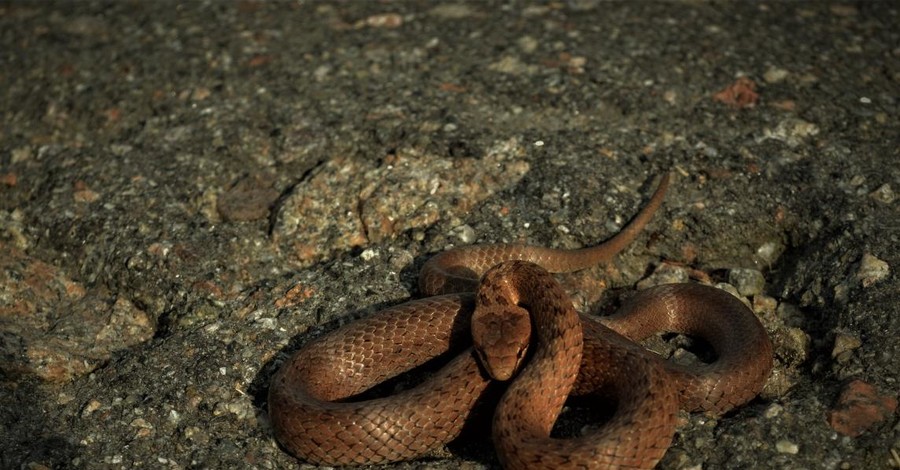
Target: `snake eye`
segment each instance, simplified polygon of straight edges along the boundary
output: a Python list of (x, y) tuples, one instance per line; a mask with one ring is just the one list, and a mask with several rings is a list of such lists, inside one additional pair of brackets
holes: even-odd
[(478, 349), (476, 349), (477, 354), (479, 359), (481, 362), (485, 367), (489, 367), (489, 362), (486, 355), (482, 350)]
[(524, 358), (526, 354), (528, 349), (527, 345), (518, 350), (517, 355), (517, 359), (520, 360)]

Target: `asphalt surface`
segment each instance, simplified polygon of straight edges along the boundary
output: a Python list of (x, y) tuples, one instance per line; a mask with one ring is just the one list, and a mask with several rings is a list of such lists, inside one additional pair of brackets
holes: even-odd
[[(636, 288), (666, 276), (732, 284), (759, 316), (776, 344), (776, 371), (759, 399), (721, 418), (682, 414), (675, 441), (658, 468), (900, 469), (900, 425), (896, 409), (900, 371), (900, 198), (900, 28), (898, 2), (615, 2), (575, 0), (549, 3), (499, 2), (0, 2), (0, 467), (13, 468), (294, 468), (299, 464), (274, 442), (266, 410), (267, 381), (285, 357), (309, 339), (354, 318), (417, 296), (416, 273), (426, 258), (452, 245), (518, 241), (570, 249), (595, 243), (618, 231), (646, 200), (656, 176), (668, 170), (675, 178), (663, 208), (641, 237), (609, 266), (564, 278), (584, 312), (607, 313)], [(484, 427), (431, 456), (387, 468), (498, 468)]]

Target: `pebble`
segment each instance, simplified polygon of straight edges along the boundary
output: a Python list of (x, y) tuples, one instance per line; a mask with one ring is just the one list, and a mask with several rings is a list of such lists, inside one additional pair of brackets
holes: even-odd
[(790, 75), (790, 72), (784, 69), (773, 67), (767, 70), (763, 75), (764, 80), (768, 83), (778, 83), (782, 81)]
[(191, 426), (186, 428), (183, 433), (186, 438), (195, 443), (202, 444), (206, 444), (209, 440), (209, 435), (204, 431), (200, 428), (196, 426)]
[(487, 66), (488, 70), (511, 75), (524, 75), (522, 76), (532, 75), (538, 72), (538, 67), (527, 63), (523, 61), (518, 57), (512, 56), (505, 56)]
[(771, 318), (775, 313), (778, 306), (778, 303), (776, 299), (772, 297), (764, 295), (754, 295), (752, 302), (752, 309), (756, 314), (765, 316)]
[(735, 108), (746, 108), (755, 106), (760, 95), (756, 92), (756, 83), (747, 77), (739, 77), (730, 85), (713, 95), (713, 99), (719, 102), (726, 104)]
[(797, 454), (799, 450), (799, 447), (796, 443), (783, 439), (776, 442), (776, 449), (779, 453), (788, 454)]
[(785, 142), (790, 147), (797, 147), (810, 137), (817, 135), (820, 131), (819, 127), (812, 123), (798, 118), (787, 118), (778, 123), (775, 129), (764, 129), (763, 136), (758, 140), (763, 141), (769, 139)]
[(378, 14), (370, 16), (365, 19), (365, 24), (370, 27), (377, 28), (384, 28), (391, 29), (399, 27), (403, 24), (403, 17), (395, 13), (386, 13), (384, 14)]
[(229, 412), (235, 415), (238, 419), (247, 420), (255, 417), (255, 409), (249, 401), (243, 398), (238, 399), (226, 404), (225, 407)]
[(855, 277), (861, 282), (863, 287), (867, 288), (876, 283), (885, 279), (890, 273), (890, 267), (888, 263), (866, 252), (862, 257)]
[(16, 148), (11, 151), (11, 163), (15, 164), (27, 161), (31, 159), (33, 153), (31, 146), (25, 146)]
[(451, 230), (453, 234), (462, 244), (473, 244), (476, 240), (476, 233), (473, 227), (467, 224), (463, 224), (465, 225), (458, 226)]
[(82, 417), (86, 417), (90, 415), (95, 411), (99, 409), (103, 405), (97, 400), (95, 399), (88, 402), (83, 409), (81, 415)]
[(729, 271), (729, 283), (735, 286), (740, 294), (747, 297), (757, 295), (762, 293), (765, 285), (765, 279), (762, 273), (758, 270), (745, 268), (736, 268)]
[(778, 242), (774, 242), (770, 241), (763, 244), (757, 249), (756, 254), (759, 259), (766, 265), (771, 265), (775, 263), (785, 249), (784, 245)]
[(890, 184), (885, 183), (868, 195), (871, 198), (884, 203), (889, 204), (893, 203), (896, 199), (896, 195), (892, 188), (891, 188)]
[(839, 362), (844, 362), (848, 359), (851, 352), (861, 346), (862, 342), (859, 336), (853, 333), (841, 331), (837, 331), (835, 335), (833, 350), (830, 357), (838, 359)]
[(142, 418), (135, 418), (129, 425), (138, 429), (134, 436), (137, 438), (145, 438), (151, 436), (153, 433), (153, 426)]
[(853, 380), (844, 387), (837, 401), (827, 415), (828, 423), (835, 431), (846, 436), (857, 437), (879, 423), (891, 417), (897, 409), (898, 401), (890, 393), (882, 395), (874, 386), (861, 380)]
[(389, 258), (389, 263), (392, 269), (398, 271), (412, 264), (414, 260), (414, 256), (407, 250), (399, 249), (393, 252), (392, 252)]
[(372, 259), (377, 258), (379, 254), (377, 250), (371, 248), (367, 248), (361, 252), (360, 256), (363, 260), (367, 261), (371, 261)]
[(765, 410), (764, 414), (765, 418), (770, 419), (774, 418), (780, 415), (783, 411), (783, 406), (776, 403), (771, 405)]
[(783, 341), (779, 348), (782, 349), (782, 360), (791, 364), (799, 365), (807, 360), (811, 346), (811, 340), (809, 335), (802, 329), (793, 327), (788, 327), (784, 329)]
[(441, 3), (432, 8), (429, 13), (435, 16), (447, 19), (460, 19), (472, 16), (476, 13), (470, 5), (455, 3)]

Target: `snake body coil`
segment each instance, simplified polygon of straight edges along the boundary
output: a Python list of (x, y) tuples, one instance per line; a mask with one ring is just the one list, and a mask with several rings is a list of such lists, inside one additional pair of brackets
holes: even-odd
[[(304, 346), (282, 365), (270, 385), (268, 406), (276, 438), (292, 455), (314, 464), (339, 465), (382, 463), (416, 458), (457, 437), (473, 408), (493, 378), (513, 379), (495, 410), (492, 435), (504, 468), (653, 468), (671, 443), (677, 408), (723, 413), (752, 399), (759, 392), (772, 367), (772, 345), (760, 323), (742, 303), (724, 291), (696, 284), (663, 285), (640, 292), (611, 317), (596, 319), (576, 313), (568, 296), (549, 272), (575, 271), (608, 260), (632, 241), (660, 206), (670, 179), (665, 175), (652, 198), (626, 228), (603, 244), (579, 250), (558, 250), (522, 245), (481, 245), (448, 250), (427, 261), (420, 274), (420, 289), (429, 297), (392, 307), (347, 325)], [(550, 431), (569, 394), (606, 396), (617, 403), (615, 414), (598, 429), (573, 439), (550, 438)], [(718, 355), (714, 363), (688, 368), (667, 362), (634, 342), (661, 331), (691, 334), (707, 340)], [(351, 398), (392, 377), (446, 353), (457, 356), (418, 386), (388, 397), (354, 402)]]

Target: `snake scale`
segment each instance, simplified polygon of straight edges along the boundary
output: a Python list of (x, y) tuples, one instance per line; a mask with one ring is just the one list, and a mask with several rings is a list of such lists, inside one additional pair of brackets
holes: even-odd
[[(325, 465), (361, 465), (414, 459), (456, 438), (491, 381), (510, 380), (494, 412), (492, 436), (502, 466), (509, 469), (653, 468), (669, 447), (674, 434), (676, 413), (679, 408), (721, 414), (757, 396), (772, 367), (772, 344), (757, 318), (738, 299), (719, 289), (697, 284), (668, 284), (641, 291), (612, 316), (599, 318), (577, 314), (566, 292), (550, 273), (575, 271), (610, 260), (636, 237), (660, 206), (670, 181), (666, 174), (648, 203), (622, 231), (602, 244), (573, 251), (514, 244), (476, 245), (452, 249), (435, 255), (423, 266), (419, 279), (424, 298), (397, 305), (351, 323), (308, 343), (289, 358), (273, 376), (268, 395), (269, 414), (276, 438), (287, 451), (304, 461)], [(611, 418), (579, 437), (562, 439), (549, 434), (568, 396), (593, 396), (616, 405)], [(688, 367), (664, 360), (636, 343), (659, 332), (678, 332), (705, 339), (718, 355), (712, 363)], [(396, 375), (446, 355), (455, 355), (449, 362), (418, 385), (386, 397), (355, 401), (355, 396)]]

